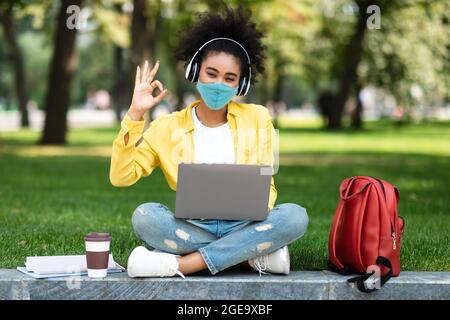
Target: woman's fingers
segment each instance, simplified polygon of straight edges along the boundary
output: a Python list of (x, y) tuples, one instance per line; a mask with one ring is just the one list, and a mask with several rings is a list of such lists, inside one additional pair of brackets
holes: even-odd
[(154, 101), (155, 105), (161, 102), (162, 98), (163, 100), (167, 94), (167, 89), (163, 89), (165, 90), (162, 90), (160, 94), (154, 98)]
[(140, 83), (140, 79), (141, 77), (140, 72), (140, 68), (138, 65), (137, 68), (135, 80), (135, 87), (137, 87)]
[(144, 64), (144, 66), (142, 74), (141, 83), (147, 81), (148, 65), (147, 59)]
[(159, 61), (158, 59), (154, 66), (150, 72), (149, 76), (148, 77), (148, 81), (150, 84), (153, 80), (158, 70), (159, 66)]
[(162, 83), (158, 80), (154, 80), (151, 84), (152, 92), (157, 86), (161, 92), (162, 91), (164, 90)]
[(136, 86), (144, 82), (151, 84), (156, 74), (159, 67), (159, 60), (157, 61), (151, 71), (150, 70), (149, 65), (147, 60), (146, 60), (142, 69), (138, 65), (137, 68), (135, 82), (135, 86)]

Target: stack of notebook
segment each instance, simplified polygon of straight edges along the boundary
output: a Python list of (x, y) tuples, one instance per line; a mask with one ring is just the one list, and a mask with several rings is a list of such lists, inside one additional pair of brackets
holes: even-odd
[[(47, 278), (71, 276), (82, 275), (87, 275), (86, 255), (66, 255), (64, 256), (37, 256), (27, 257), (25, 264), (25, 267), (17, 267), (17, 270), (35, 278)], [(110, 253), (108, 264), (108, 273), (115, 273), (125, 271), (125, 268), (116, 263)]]

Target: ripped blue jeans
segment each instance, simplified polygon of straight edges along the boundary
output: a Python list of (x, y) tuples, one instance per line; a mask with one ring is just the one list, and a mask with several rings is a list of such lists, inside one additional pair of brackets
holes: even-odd
[(309, 220), (305, 208), (293, 203), (287, 203), (276, 205), (269, 213), (267, 218), (262, 221), (239, 220), (187, 219), (176, 219), (168, 207), (160, 203), (150, 202), (138, 206), (133, 214), (132, 223), (136, 235), (149, 246), (156, 249), (178, 255), (185, 255), (193, 252), (199, 251), (210, 271), (213, 275), (227, 268), (238, 264), (249, 259), (270, 253), (290, 243), (303, 236), (306, 232)]

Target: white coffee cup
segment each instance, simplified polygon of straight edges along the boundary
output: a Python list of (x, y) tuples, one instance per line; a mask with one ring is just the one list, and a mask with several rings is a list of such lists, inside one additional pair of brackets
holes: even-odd
[(108, 268), (108, 264), (110, 248), (111, 236), (107, 233), (90, 232), (85, 238), (86, 258), (87, 267), (88, 271), (88, 276), (94, 278), (101, 278), (106, 277)]

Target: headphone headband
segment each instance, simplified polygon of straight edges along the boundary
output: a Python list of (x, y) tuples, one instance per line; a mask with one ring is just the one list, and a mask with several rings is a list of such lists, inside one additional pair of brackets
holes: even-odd
[(192, 58), (193, 60), (197, 54), (208, 44), (211, 42), (218, 40), (228, 40), (233, 42), (240, 46), (245, 53), (247, 60), (248, 65), (250, 65), (250, 58), (245, 48), (238, 42), (230, 38), (222, 37), (217, 37), (219, 38), (214, 38), (208, 41), (201, 46), (197, 51)]

